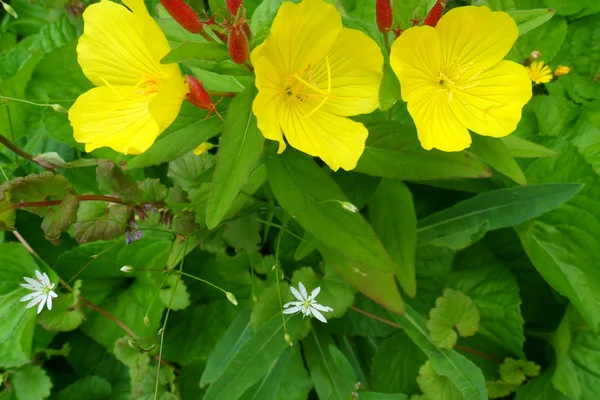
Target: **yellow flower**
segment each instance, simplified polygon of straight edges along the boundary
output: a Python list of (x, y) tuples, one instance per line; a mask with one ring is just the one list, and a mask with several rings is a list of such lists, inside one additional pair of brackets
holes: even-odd
[(106, 0), (89, 6), (84, 13), (84, 30), (77, 47), (78, 61), (88, 79), (97, 86), (79, 97), (69, 111), (69, 118), (74, 129), (75, 140), (85, 144), (88, 152), (105, 145), (124, 154), (139, 154), (148, 149), (162, 131), (168, 127), (177, 116), (187, 91), (187, 87), (176, 64), (162, 65), (160, 61), (170, 50), (167, 40), (157, 24), (150, 16), (142, 0), (123, 0), (124, 4), (131, 9)]
[(561, 76), (565, 75), (569, 73), (571, 69), (567, 66), (563, 66), (561, 65), (557, 67), (554, 72), (554, 76)]
[(529, 66), (526, 67), (530, 78), (534, 83), (538, 84), (543, 83), (547, 83), (551, 81), (553, 77), (551, 69), (542, 61), (532, 61)]
[(196, 147), (193, 151), (194, 155), (199, 156), (216, 146), (208, 142), (203, 142), (203, 143)]
[(508, 14), (501, 12), (492, 12), (486, 7), (465, 6), (453, 9), (443, 16), (435, 27), (425, 26), (408, 28), (394, 43), (391, 52), (391, 65), (400, 80), (402, 99), (408, 103), (408, 110), (415, 122), (421, 144), (427, 150), (435, 148), (445, 151), (460, 151), (470, 146), (471, 140), (469, 129), (479, 134), (494, 137), (503, 137), (514, 131), (521, 117), (521, 109), (532, 96), (532, 88), (526, 70), (521, 64), (503, 60), (519, 35), (517, 26)]
[(343, 28), (340, 15), (335, 7), (321, 0), (304, 0), (298, 4), (283, 2), (274, 20), (269, 37), (250, 54), (255, 69), (258, 94), (253, 103), (253, 111), (257, 118), (258, 126), (266, 138), (279, 141), (279, 154), (286, 148), (283, 135), (291, 146), (310, 155), (320, 157), (334, 171), (340, 168), (347, 170), (353, 169), (362, 153), (368, 132), (364, 126), (346, 117), (371, 112), (378, 108), (378, 91), (382, 76), (383, 57), (377, 44), (365, 34), (357, 30)]

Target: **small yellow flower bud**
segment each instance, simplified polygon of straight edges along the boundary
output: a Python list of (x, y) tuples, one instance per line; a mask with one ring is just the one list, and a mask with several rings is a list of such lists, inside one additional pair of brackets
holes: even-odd
[(531, 61), (536, 60), (540, 58), (541, 54), (539, 51), (535, 50), (533, 51), (532, 51), (529, 57), (529, 58)]
[(126, 265), (120, 268), (121, 273), (122, 272), (127, 273), (131, 273), (133, 271), (133, 267), (129, 265)]
[(556, 76), (560, 76), (565, 75), (569, 73), (571, 69), (567, 66), (564, 66), (560, 65), (555, 69), (554, 74)]
[(293, 346), (293, 342), (290, 335), (287, 333), (285, 333), (284, 338), (286, 342), (289, 346)]
[(16, 12), (9, 4), (2, 2), (2, 5), (5, 11), (12, 16), (17, 19), (18, 18), (18, 14)]
[(193, 152), (195, 154), (193, 155), (199, 156), (216, 146), (208, 142), (204, 142), (195, 148)]
[(355, 213), (359, 211), (358, 208), (351, 203), (347, 202), (340, 202), (343, 208), (351, 212)]
[(226, 292), (226, 296), (229, 301), (236, 306), (238, 305), (237, 299), (235, 298), (234, 294), (230, 292)]
[(151, 321), (149, 317), (146, 315), (143, 320), (145, 325), (148, 327), (151, 325)]

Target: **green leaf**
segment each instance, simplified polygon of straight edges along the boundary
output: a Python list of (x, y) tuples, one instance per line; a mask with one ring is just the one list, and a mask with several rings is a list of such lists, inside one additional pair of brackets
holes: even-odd
[(101, 201), (85, 201), (80, 204), (77, 214), (77, 221), (74, 226), (76, 240), (80, 243), (85, 243), (98, 240), (109, 240), (114, 238), (123, 234), (127, 228), (130, 211), (129, 207), (119, 204), (109, 203)]
[(516, 390), (520, 386), (517, 384), (512, 384), (504, 382), (500, 380), (492, 382), (490, 381), (486, 382), (486, 387), (488, 391), (488, 395), (490, 399), (504, 398)]
[(519, 30), (519, 35), (523, 35), (528, 32), (536, 28), (551, 19), (554, 14), (554, 10), (546, 8), (546, 9), (518, 10), (511, 10), (507, 12), (515, 21)]
[(261, 328), (264, 324), (268, 322), (275, 316), (281, 314), (282, 310), (282, 305), (290, 301), (296, 301), (291, 292), (288, 283), (284, 281), (279, 284), (273, 284), (262, 291), (253, 309), (251, 318), (252, 326), (255, 331)]
[(540, 367), (533, 362), (521, 359), (517, 360), (510, 358), (506, 358), (499, 368), (500, 377), (506, 383), (518, 386), (522, 384), (527, 377), (534, 377), (539, 375)]
[(457, 331), (460, 336), (465, 337), (471, 336), (475, 334), (479, 327), (479, 313), (473, 302), (468, 296), (461, 292), (450, 289), (446, 289), (441, 297), (436, 300), (436, 307), (429, 311), (430, 318), (427, 323), (427, 327), (431, 333), (431, 337), (441, 348), (452, 348), (455, 344), (458, 338)]
[(87, 400), (108, 400), (112, 398), (113, 391), (110, 382), (104, 378), (99, 376), (87, 376), (62, 389), (57, 395), (57, 400), (79, 400), (83, 398)]
[(448, 377), (437, 374), (435, 370), (432, 366), (431, 361), (427, 361), (419, 370), (419, 376), (417, 377), (417, 381), (423, 393), (429, 398), (440, 400), (463, 400), (464, 398), (460, 391)]
[(244, 251), (250, 254), (254, 253), (258, 251), (262, 240), (260, 234), (263, 226), (260, 222), (251, 216), (243, 218), (239, 218), (224, 224), (223, 236), (227, 243), (233, 247), (238, 252)]
[(349, 201), (344, 194), (330, 177), (309, 158), (289, 148), (289, 150), (280, 155), (270, 154), (267, 160), (268, 179), (275, 196), (284, 209), (305, 229), (327, 246), (342, 252), (350, 258), (356, 259), (381, 271), (391, 273), (395, 272), (396, 268), (373, 230), (360, 214), (351, 212), (343, 208), (338, 202)]
[(183, 279), (179, 279), (176, 273), (168, 276), (159, 293), (159, 297), (165, 306), (170, 308), (175, 311), (183, 310), (190, 305), (190, 296), (184, 283)]
[(125, 173), (117, 165), (110, 161), (103, 161), (98, 166), (96, 170), (98, 185), (101, 192), (113, 194), (128, 202), (139, 202), (142, 196), (142, 192), (131, 175)]
[(416, 230), (417, 224), (412, 195), (408, 188), (400, 181), (383, 178), (369, 202), (369, 221), (397, 266), (397, 273), (396, 277), (404, 291), (411, 297), (415, 297), (416, 291), (415, 264), (415, 255), (417, 236)]
[(251, 335), (252, 332), (250, 320), (250, 312), (249, 308), (245, 306), (240, 306), (244, 308), (238, 314), (226, 331), (221, 337), (211, 353), (201, 378), (200, 383), (200, 387), (204, 387), (208, 384), (214, 382), (225, 369), (231, 360), (238, 352)]
[(391, 393), (405, 393), (409, 395), (419, 393), (419, 388), (416, 380), (420, 367), (427, 359), (425, 355), (404, 332), (400, 332), (391, 337), (386, 339), (379, 344), (371, 365), (371, 378), (373, 389), (380, 392)]
[(577, 0), (566, 2), (558, 0), (544, 0), (545, 5), (554, 9), (558, 15), (575, 15), (578, 17), (593, 14), (600, 12), (600, 6), (597, 1), (591, 0)]
[(39, 268), (25, 248), (19, 243), (0, 243), (0, 265), (2, 265), (2, 278), (0, 282), (0, 319), (2, 323), (0, 327), (0, 367), (7, 368), (20, 366), (28, 362), (31, 356), (31, 348), (36, 315), (34, 309), (25, 309), (24, 304), (18, 300), (29, 292), (20, 287), (20, 283), (25, 283), (22, 277), (34, 277), (34, 271)]
[(367, 392), (360, 392), (359, 396), (361, 400), (408, 400), (407, 396), (403, 394), (389, 394), (385, 393)]
[(534, 158), (555, 157), (559, 155), (556, 152), (543, 146), (534, 143), (515, 135), (510, 135), (501, 139), (511, 155), (516, 158)]
[(528, 184), (523, 172), (508, 150), (502, 140), (495, 138), (487, 137), (479, 135), (473, 135), (471, 147), (468, 150), (479, 157), (492, 167), (521, 185)]
[(81, 309), (80, 300), (82, 280), (77, 280), (73, 286), (73, 292), (59, 295), (54, 301), (52, 310), (44, 310), (42, 314), (38, 317), (38, 322), (46, 329), (52, 331), (71, 331), (79, 327), (86, 316)]
[(0, 201), (0, 229), (3, 230), (13, 229), (14, 227), (16, 215), (15, 210), (10, 201), (11, 196), (9, 192), (4, 192), (4, 199)]
[(141, 201), (144, 203), (158, 203), (164, 201), (168, 195), (168, 191), (166, 187), (161, 183), (159, 179), (152, 179), (148, 178), (138, 183), (138, 187), (141, 192)]
[(380, 85), (379, 92), (379, 99), (380, 107), (382, 111), (386, 111), (390, 109), (400, 98), (400, 85), (397, 77), (391, 67), (389, 63), (389, 57), (385, 57), (388, 58), (384, 64), (383, 71), (383, 77)]
[(480, 227), (487, 221), (487, 230), (493, 230), (519, 224), (543, 214), (557, 207), (575, 196), (582, 188), (582, 184), (570, 183), (555, 183), (557, 184), (532, 185), (507, 189), (500, 189), (483, 193), (455, 205), (449, 208), (433, 214), (419, 221), (418, 235), (418, 244), (422, 246), (458, 232)]
[(245, 91), (237, 96), (230, 104), (225, 121), (217, 155), (216, 167), (208, 200), (206, 214), (206, 224), (211, 229), (218, 225), (234, 202), (243, 186), (247, 183), (263, 151), (264, 138), (257, 125), (256, 118), (252, 110), (252, 103), (257, 92), (254, 85), (250, 85)]
[(491, 172), (484, 164), (465, 153), (452, 153), (435, 150), (424, 150), (417, 139), (416, 128), (391, 121), (370, 122), (366, 125), (369, 131), (364, 152), (359, 160), (355, 171), (370, 175), (405, 180), (429, 180), (455, 178), (482, 178), (491, 176)]
[(347, 400), (355, 389), (355, 385), (357, 380), (356, 375), (351, 365), (340, 350), (336, 347), (333, 341), (329, 335), (313, 330), (303, 342), (303, 347), (305, 359), (319, 399), (342, 400)]
[[(195, 118), (186, 125), (169, 133), (165, 132), (161, 136), (147, 151), (133, 158), (127, 165), (127, 169), (132, 169), (145, 167), (171, 161), (186, 154), (194, 149), (202, 143), (207, 141), (218, 134), (221, 130), (222, 124), (220, 120), (217, 116), (213, 116), (207, 119)], [(172, 126), (177, 126), (175, 122)]]
[(266, 0), (261, 2), (254, 12), (251, 19), (250, 26), (253, 36), (253, 43), (261, 41), (268, 35), (273, 20), (276, 14), (284, 0)]
[[(258, 330), (244, 343), (239, 351), (231, 360), (226, 368), (210, 386), (204, 397), (205, 400), (220, 399), (229, 399), (234, 400), (238, 398), (251, 386), (267, 373), (271, 365), (288, 346), (284, 338), (284, 332), (281, 315), (276, 315)], [(303, 324), (302, 317), (292, 316), (286, 319), (287, 333), (293, 338), (299, 330)]]
[(555, 369), (547, 369), (539, 376), (529, 381), (523, 386), (517, 390), (516, 400), (567, 400), (569, 399), (560, 392), (556, 390), (551, 381), (552, 375)]
[(175, 184), (187, 191), (199, 188), (202, 183), (210, 182), (212, 170), (215, 164), (215, 157), (211, 154), (206, 152), (198, 156), (194, 155), (192, 151), (169, 163), (167, 175)]
[(52, 382), (45, 372), (40, 366), (34, 365), (27, 365), (14, 372), (14, 376), (12, 378), (12, 384), (18, 400), (43, 400), (51, 395)]
[(341, 317), (345, 314), (347, 309), (354, 303), (354, 290), (336, 274), (328, 271), (325, 274), (322, 278), (318, 278), (312, 268), (308, 267), (304, 267), (294, 271), (292, 279), (292, 286), (297, 287), (300, 282), (304, 284), (309, 294), (319, 286), (321, 290), (315, 300), (319, 304), (333, 308), (333, 311), (323, 314), (328, 319)]
[(46, 216), (42, 222), (41, 226), (45, 233), (46, 239), (57, 239), (61, 233), (67, 231), (76, 220), (78, 207), (79, 207), (79, 201), (76, 195), (72, 194), (67, 194), (56, 209), (49, 209)]
[[(540, 52), (540, 59), (547, 63), (552, 62), (552, 66), (556, 66), (553, 60), (557, 54), (567, 35), (567, 23), (564, 17), (555, 16), (546, 23), (520, 36), (511, 50), (508, 55), (509, 59), (516, 62), (520, 62), (528, 58), (532, 51), (536, 50)], [(512, 137), (516, 135), (511, 135), (507, 137)]]
[[(587, 87), (593, 87), (588, 79), (593, 79), (598, 73), (598, 67), (600, 60), (600, 55), (598, 51), (600, 47), (598, 42), (589, 40), (597, 31), (600, 24), (596, 15), (591, 15), (584, 18), (580, 18), (569, 23), (567, 36), (563, 45), (553, 61), (558, 64), (567, 65), (572, 68), (573, 72), (577, 75), (584, 76)], [(594, 3), (597, 8), (599, 4), (593, 0), (586, 0)], [(573, 4), (582, 3), (579, 1), (567, 2)]]
[(167, 55), (162, 58), (161, 63), (166, 64), (180, 62), (189, 58), (212, 61), (219, 62), (227, 60), (229, 56), (226, 46), (218, 43), (208, 43), (184, 42), (184, 43), (170, 51)]
[(430, 364), (436, 374), (447, 378), (458, 388), (464, 399), (475, 400), (487, 400), (487, 395), (484, 377), (481, 370), (470, 361), (453, 350), (439, 348), (432, 340), (429, 336), (426, 331), (425, 323), (420, 315), (412, 308), (407, 306), (405, 315), (401, 316), (393, 314), (389, 314), (392, 319), (400, 324), (406, 333), (429, 358)]

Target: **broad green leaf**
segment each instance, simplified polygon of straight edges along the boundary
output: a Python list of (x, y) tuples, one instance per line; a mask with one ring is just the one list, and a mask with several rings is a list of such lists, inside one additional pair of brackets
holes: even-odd
[(593, 0), (575, 0), (566, 2), (558, 0), (543, 0), (546, 6), (554, 9), (558, 15), (575, 15), (578, 17), (593, 14), (600, 12), (600, 4)]
[(170, 51), (167, 55), (162, 58), (161, 63), (166, 64), (178, 62), (191, 58), (212, 61), (219, 62), (227, 60), (229, 56), (226, 46), (218, 43), (210, 43), (184, 42), (184, 43)]
[(466, 337), (474, 335), (478, 331), (480, 317), (479, 312), (473, 302), (468, 296), (461, 292), (450, 289), (446, 289), (441, 297), (436, 300), (436, 307), (429, 311), (430, 318), (427, 323), (427, 327), (430, 332), (432, 340), (443, 348), (452, 348), (456, 343), (458, 336)]
[(273, 20), (283, 1), (284, 0), (263, 0), (253, 13), (250, 25), (253, 36), (253, 43), (262, 41), (268, 34)]
[(510, 358), (506, 358), (499, 368), (500, 377), (504, 382), (515, 385), (521, 385), (527, 377), (534, 377), (539, 375), (540, 367), (533, 362), (522, 359), (517, 360)]
[(386, 393), (405, 393), (409, 395), (420, 393), (416, 379), (421, 365), (427, 360), (426, 356), (404, 332), (400, 332), (393, 336), (384, 340), (379, 344), (371, 365), (371, 381), (374, 390)]
[(110, 161), (103, 161), (98, 166), (96, 170), (98, 184), (100, 192), (114, 194), (126, 201), (131, 202), (138, 202), (141, 200), (142, 192), (138, 187), (137, 183), (131, 175), (125, 173), (114, 163)]
[(248, 339), (251, 335), (252, 331), (250, 320), (250, 311), (248, 307), (241, 305), (243, 308), (238, 314), (214, 347), (207, 362), (206, 367), (203, 372), (200, 382), (200, 388), (215, 381), (219, 375), (223, 372), (230, 361)]
[(283, 304), (292, 301), (296, 301), (290, 290), (288, 283), (284, 281), (279, 284), (275, 283), (263, 290), (260, 295), (253, 309), (251, 317), (252, 326), (255, 331), (259, 329), (268, 322), (275, 316), (281, 314)]
[(36, 365), (27, 365), (14, 372), (14, 376), (12, 376), (12, 383), (16, 396), (18, 400), (43, 400), (51, 395), (52, 381), (41, 367)]
[(262, 238), (260, 234), (262, 230), (263, 226), (260, 222), (251, 216), (247, 217), (239, 218), (224, 224), (223, 236), (227, 243), (231, 246), (238, 252), (244, 251), (250, 254), (257, 252), (260, 247)]
[(212, 173), (212, 169), (215, 164), (215, 157), (211, 154), (206, 152), (199, 156), (194, 155), (192, 151), (169, 163), (167, 175), (175, 184), (187, 191), (201, 187), (201, 183), (206, 183), (211, 181)]
[(206, 224), (211, 229), (218, 225), (234, 202), (243, 186), (247, 183), (263, 151), (264, 138), (257, 125), (256, 118), (252, 111), (252, 103), (257, 92), (254, 86), (249, 86), (247, 90), (236, 97), (230, 104), (225, 121), (217, 155), (216, 166), (206, 210)]
[(270, 153), (267, 159), (268, 179), (275, 196), (284, 209), (307, 231), (317, 238), (325, 245), (343, 253), (347, 256), (362, 262), (378, 270), (394, 274), (396, 268), (380, 241), (370, 226), (360, 214), (351, 212), (343, 208), (339, 202), (349, 201), (344, 194), (330, 177), (309, 158), (296, 151), (290, 149), (280, 155)]
[(57, 239), (61, 233), (67, 231), (76, 220), (79, 203), (77, 196), (73, 194), (67, 194), (62, 200), (58, 207), (49, 209), (41, 225), (47, 239)]
[(516, 396), (515, 400), (567, 400), (569, 399), (565, 396), (554, 387), (551, 381), (554, 370), (553, 368), (544, 371), (537, 377), (529, 381), (523, 386), (517, 390)]
[(414, 297), (416, 293), (415, 266), (415, 255), (417, 236), (416, 230), (417, 224), (412, 195), (408, 188), (400, 181), (389, 179), (383, 179), (369, 202), (369, 221), (397, 266), (397, 278), (402, 288), (409, 297)]
[(564, 205), (549, 213), (540, 216), (530, 223), (520, 226), (517, 231), (524, 248), (535, 267), (550, 286), (568, 299), (584, 317), (592, 327), (597, 327), (600, 322), (600, 274), (596, 266), (600, 262), (600, 258), (596, 250), (600, 244), (596, 233), (600, 231), (600, 214), (597, 205), (600, 200), (600, 179), (591, 166), (573, 146), (564, 144), (561, 155), (557, 158), (536, 160), (526, 171), (529, 182), (578, 182), (586, 184), (579, 194)]
[(303, 358), (299, 347), (295, 347), (286, 367), (284, 375), (279, 385), (275, 399), (280, 400), (304, 400), (308, 398), (310, 392), (313, 387), (312, 381), (305, 367)]
[(412, 308), (408, 306), (404, 316), (389, 314), (391, 318), (401, 325), (406, 333), (427, 356), (435, 373), (440, 376), (446, 377), (458, 388), (464, 399), (475, 400), (487, 400), (487, 395), (484, 377), (480, 369), (467, 359), (453, 350), (449, 349), (442, 349), (437, 346), (428, 335), (423, 318)]
[(520, 385), (507, 383), (501, 380), (497, 381), (490, 381), (486, 382), (486, 386), (488, 393), (489, 398), (492, 399), (503, 398), (514, 392)]
[(91, 375), (93, 376), (87, 376), (71, 384), (60, 391), (57, 395), (57, 400), (79, 400), (83, 398), (87, 400), (110, 400), (113, 393), (111, 383), (103, 377)]
[(417, 377), (417, 381), (423, 393), (429, 398), (440, 400), (461, 400), (465, 399), (459, 390), (449, 378), (445, 376), (437, 374), (430, 361), (426, 361), (419, 371), (419, 376)]
[(427, 0), (392, 0), (393, 20), (394, 20), (393, 25), (398, 26), (405, 30), (413, 26), (412, 19), (424, 18), (429, 10), (430, 10), (435, 1)]
[(12, 242), (0, 244), (0, 265), (2, 265), (2, 278), (0, 282), (0, 319), (2, 323), (0, 327), (0, 367), (6, 368), (17, 367), (27, 363), (31, 356), (31, 348), (36, 316), (35, 309), (25, 309), (25, 304), (18, 302), (20, 298), (30, 292), (18, 285), (25, 282), (22, 277), (34, 277), (34, 271), (39, 268), (25, 248), (19, 243)]
[(219, 118), (215, 114), (208, 119), (196, 118), (183, 127), (169, 133), (165, 133), (145, 152), (133, 158), (127, 165), (127, 169), (132, 169), (145, 167), (171, 161), (186, 154), (194, 149), (202, 143), (207, 141), (218, 134), (221, 130), (222, 124)]
[(395, 394), (380, 393), (372, 392), (360, 392), (359, 396), (361, 400), (408, 400), (408, 397), (406, 395), (402, 394), (395, 393)]
[(424, 150), (418, 141), (415, 127), (389, 121), (379, 121), (366, 124), (369, 132), (364, 152), (359, 160), (355, 171), (370, 175), (405, 180), (427, 180), (457, 178), (483, 178), (491, 176), (491, 172), (484, 164), (465, 153), (451, 153), (434, 150)]
[(148, 178), (138, 183), (137, 184), (141, 192), (141, 201), (144, 203), (157, 203), (161, 202), (165, 200), (168, 194), (168, 190), (165, 185), (162, 184), (159, 179), (152, 179)]
[(190, 304), (190, 297), (183, 279), (181, 279), (175, 274), (171, 274), (166, 280), (159, 292), (159, 296), (164, 305), (175, 311), (186, 309)]
[(319, 399), (338, 400), (347, 400), (355, 389), (356, 377), (354, 370), (344, 355), (337, 347), (329, 335), (313, 329), (309, 335), (303, 342), (303, 347), (305, 359)]
[[(268, 372), (271, 365), (285, 350), (289, 346), (284, 339), (284, 332), (281, 315), (276, 315), (252, 335), (242, 346), (229, 363), (226, 368), (210, 386), (204, 397), (205, 400), (220, 399), (227, 399), (236, 400), (250, 387)], [(297, 315), (286, 318), (287, 332), (293, 339), (303, 324), (302, 318)]]
[[(564, 17), (554, 16), (552, 19), (538, 27), (520, 36), (513, 47), (510, 51), (507, 57), (516, 62), (520, 62), (528, 58), (533, 51), (535, 50), (540, 52), (540, 59), (547, 63), (552, 62), (551, 67), (557, 66), (553, 61), (565, 39), (567, 32), (567, 23)], [(512, 134), (507, 137), (512, 137)]]
[(523, 172), (508, 150), (502, 140), (495, 138), (488, 137), (480, 135), (473, 135), (471, 147), (470, 146), (469, 151), (476, 155), (492, 167), (521, 185), (525, 185), (527, 181)]
[(385, 57), (387, 58), (383, 68), (383, 77), (380, 85), (379, 92), (379, 101), (381, 110), (386, 111), (392, 107), (400, 98), (400, 85), (397, 77), (391, 67), (389, 63), (389, 58)]
[(301, 242), (296, 249), (294, 256), (294, 258), (297, 262), (301, 260), (317, 249), (318, 243), (319, 241), (314, 236), (307, 232), (305, 232)]
[(536, 28), (551, 19), (554, 14), (554, 10), (546, 8), (546, 9), (518, 10), (511, 10), (507, 12), (515, 21), (519, 30), (519, 35), (523, 35), (528, 32)]
[(119, 204), (110, 203), (101, 201), (85, 201), (80, 204), (77, 214), (77, 221), (74, 226), (76, 240), (80, 243), (84, 243), (99, 240), (109, 240), (121, 235), (124, 233), (127, 227), (130, 214), (129, 207)]
[(59, 295), (54, 301), (52, 310), (45, 310), (38, 318), (38, 323), (42, 325), (45, 329), (52, 331), (71, 331), (78, 328), (84, 320), (85, 315), (82, 310), (79, 297), (81, 293), (82, 280), (77, 280), (73, 285), (73, 292)]
[(500, 189), (483, 193), (455, 205), (449, 208), (433, 214), (419, 221), (418, 235), (418, 244), (422, 246), (446, 236), (462, 231), (479, 227), (487, 221), (487, 230), (493, 230), (519, 224), (543, 214), (557, 207), (575, 196), (582, 189), (583, 185), (574, 183), (555, 183), (557, 184), (532, 185), (506, 189)]
[(552, 150), (527, 140), (515, 135), (510, 135), (501, 139), (511, 155), (516, 158), (534, 158), (555, 157), (559, 154)]
[(349, 309), (345, 316), (340, 319), (334, 319), (328, 323), (328, 329), (333, 333), (344, 335), (358, 336), (370, 338), (384, 338), (396, 332), (397, 328), (394, 327), (372, 318), (356, 310), (366, 311), (370, 315), (374, 315), (384, 319), (388, 319), (387, 310), (365, 296), (358, 293), (355, 297), (354, 308)]

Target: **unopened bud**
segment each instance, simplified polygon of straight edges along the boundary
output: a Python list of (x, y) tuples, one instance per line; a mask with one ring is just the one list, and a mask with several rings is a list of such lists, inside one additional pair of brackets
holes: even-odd
[(18, 15), (14, 9), (8, 4), (4, 2), (2, 2), (2, 5), (5, 11), (16, 19), (18, 18)]
[(540, 58), (541, 54), (538, 50), (535, 50), (530, 53), (529, 58), (530, 61), (536, 60)]
[(208, 142), (205, 142), (201, 144), (193, 150), (194, 155), (199, 156), (216, 146)]
[(228, 49), (230, 57), (235, 63), (240, 64), (245, 63), (248, 58), (249, 52), (249, 48), (248, 39), (243, 29), (239, 27), (234, 27), (231, 31), (229, 35), (228, 42)]
[(59, 112), (66, 113), (69, 111), (63, 107), (59, 104), (51, 104), (50, 106), (53, 110)]
[(130, 339), (128, 339), (128, 345), (132, 348), (137, 348), (137, 344), (134, 340)]
[(293, 342), (290, 335), (287, 333), (285, 333), (284, 338), (286, 342), (289, 346), (293, 346)]
[(436, 3), (426, 16), (423, 23), (425, 25), (435, 27), (440, 19), (441, 19), (446, 0), (437, 0)]
[(150, 318), (146, 315), (143, 320), (143, 321), (145, 325), (145, 326), (150, 327), (151, 323), (151, 322)]
[(183, 0), (160, 0), (161, 3), (172, 17), (186, 30), (192, 33), (198, 33), (202, 31), (203, 27), (202, 21), (199, 15)]
[(164, 328), (160, 328), (157, 333), (157, 336), (161, 336), (163, 334)]
[(239, 8), (240, 8), (243, 2), (242, 0), (226, 0), (226, 6), (229, 12), (232, 16), (236, 16)]
[(359, 211), (358, 208), (351, 203), (347, 202), (342, 202), (339, 204), (341, 204), (343, 208), (351, 212), (356, 213)]
[(126, 273), (130, 273), (134, 270), (132, 266), (128, 265), (127, 265), (120, 268), (120, 271)]
[(226, 292), (226, 296), (229, 301), (236, 306), (238, 305), (237, 299), (235, 298), (234, 294), (230, 292)]
[(248, 40), (250, 40), (252, 36), (251, 28), (247, 22), (244, 22), (241, 26), (241, 28), (244, 32), (245, 33)]
[(275, 270), (279, 268), (279, 265), (276, 263), (275, 263), (272, 268), (272, 270)]
[(195, 78), (189, 75), (185, 75), (185, 79), (189, 86), (190, 90), (186, 97), (188, 101), (200, 108), (208, 110), (214, 109), (214, 105), (210, 96), (204, 87), (202, 83)]
[(385, 33), (389, 31), (392, 25), (393, 19), (392, 8), (390, 0), (376, 0), (376, 20), (378, 28), (380, 32)]
[(556, 76), (561, 76), (565, 75), (569, 73), (571, 69), (567, 66), (559, 66), (555, 69), (554, 74)]

